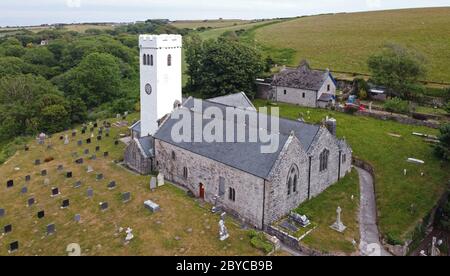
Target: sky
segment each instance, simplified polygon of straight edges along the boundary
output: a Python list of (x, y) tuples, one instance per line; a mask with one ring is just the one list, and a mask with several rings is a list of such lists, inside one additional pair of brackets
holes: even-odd
[(0, 0), (0, 26), (24, 26), (57, 23), (106, 22), (131, 22), (155, 18), (161, 18), (174, 20), (193, 19), (214, 19), (218, 18), (233, 19), (251, 19), (285, 17), (290, 17), (326, 13), (349, 12), (405, 8), (424, 7), (450, 6), (450, 0), (32, 0)]

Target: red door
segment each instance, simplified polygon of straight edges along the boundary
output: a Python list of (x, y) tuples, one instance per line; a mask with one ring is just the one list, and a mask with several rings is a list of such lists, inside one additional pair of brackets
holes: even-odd
[(205, 189), (203, 184), (201, 182), (199, 185), (199, 197), (200, 199), (204, 199), (205, 195)]

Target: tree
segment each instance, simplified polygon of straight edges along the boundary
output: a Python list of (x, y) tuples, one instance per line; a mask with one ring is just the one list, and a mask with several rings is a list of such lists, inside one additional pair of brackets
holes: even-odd
[(440, 134), (438, 137), (440, 143), (435, 146), (435, 154), (440, 158), (444, 160), (449, 161), (450, 159), (450, 124), (444, 124), (440, 129)]
[(198, 83), (200, 80), (201, 69), (201, 65), (203, 54), (203, 42), (198, 34), (194, 34), (184, 39), (186, 40), (184, 41), (185, 49), (185, 58), (187, 65), (187, 73), (189, 76), (188, 90), (195, 91), (199, 88)]
[(84, 58), (79, 65), (60, 77), (56, 78), (54, 81), (65, 93), (69, 97), (79, 98), (86, 103), (87, 107), (90, 108), (98, 106), (103, 103), (119, 98), (121, 95), (120, 87), (121, 79), (121, 72), (119, 62), (115, 57), (109, 54), (99, 53), (92, 53)]
[(0, 139), (8, 139), (17, 136), (35, 134), (40, 131), (49, 131), (53, 132), (62, 130), (68, 126), (70, 120), (67, 115), (67, 103), (60, 91), (48, 81), (41, 77), (30, 75), (10, 75), (0, 79), (0, 122)]
[(186, 56), (196, 54), (186, 58), (194, 68), (198, 68), (191, 77), (195, 86), (203, 96), (211, 97), (224, 95), (244, 91), (250, 96), (254, 96), (254, 85), (257, 75), (264, 70), (264, 63), (260, 54), (256, 50), (238, 42), (228, 40), (220, 38), (216, 41), (212, 40), (203, 42), (201, 50), (195, 51), (189, 51)]
[(49, 67), (53, 66), (57, 63), (53, 54), (48, 48), (44, 47), (34, 47), (29, 49), (28, 48), (23, 58), (24, 60), (29, 63), (37, 65), (44, 65)]
[(27, 72), (27, 68), (28, 68), (27, 64), (21, 59), (16, 57), (0, 57), (0, 78), (1, 78), (7, 75), (14, 75), (21, 74)]
[(372, 74), (373, 81), (380, 85), (387, 87), (387, 92), (391, 95), (395, 95), (410, 100), (414, 98), (414, 94), (419, 93), (423, 91), (423, 86), (419, 83), (419, 79), (424, 77), (427, 74), (424, 66), (425, 60), (423, 56), (417, 52), (395, 44), (390, 44), (385, 46), (381, 53), (369, 57), (368, 62), (368, 67)]
[(1, 52), (3, 56), (20, 57), (24, 55), (26, 50), (24, 48), (19, 40), (15, 38), (8, 38), (7, 40), (0, 45), (0, 52)]

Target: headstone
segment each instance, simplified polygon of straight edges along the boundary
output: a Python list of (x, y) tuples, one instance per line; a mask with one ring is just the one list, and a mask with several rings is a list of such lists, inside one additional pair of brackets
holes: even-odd
[(98, 127), (98, 123), (96, 121), (93, 125), (94, 128), (97, 128)]
[(31, 175), (26, 175), (25, 178), (26, 183), (27, 182), (31, 181)]
[(294, 212), (291, 212), (290, 216), (289, 216), (293, 221), (297, 223), (302, 227), (304, 228), (310, 225), (311, 224), (307, 216), (298, 214)]
[(98, 135), (97, 138), (98, 141), (101, 141), (102, 140), (102, 136), (100, 135)]
[(107, 202), (102, 202), (98, 205), (100, 206), (100, 210), (103, 211), (107, 210), (109, 206)]
[(81, 221), (81, 215), (80, 214), (76, 214), (74, 217), (74, 221), (78, 223)]
[(9, 244), (9, 248), (8, 252), (11, 253), (15, 252), (19, 250), (19, 242), (17, 241), (15, 241)]
[(90, 132), (94, 132), (94, 127), (91, 127), (90, 130)]
[(66, 200), (63, 200), (61, 205), (61, 209), (65, 209), (69, 207), (70, 205), (70, 200), (68, 199), (64, 199)]
[(223, 218), (221, 218), (221, 220), (219, 222), (219, 237), (220, 241), (224, 241), (228, 239), (229, 238), (229, 234)]
[(12, 226), (13, 225), (9, 224), (5, 226), (4, 225), (4, 229), (3, 233), (6, 234), (11, 233), (12, 231)]
[(96, 179), (97, 180), (102, 180), (104, 178), (103, 174), (97, 174)]
[(26, 194), (28, 192), (28, 188), (25, 186), (21, 188), (21, 194)]
[(125, 203), (129, 202), (131, 199), (131, 193), (129, 192), (124, 192), (126, 193), (122, 193), (122, 202)]
[(154, 213), (160, 211), (160, 206), (152, 201), (150, 200), (148, 200), (144, 202), (144, 206), (149, 210)]
[(7, 189), (8, 188), (12, 188), (14, 185), (14, 181), (12, 180), (8, 180), (6, 184)]
[(72, 133), (72, 137), (75, 137), (77, 135), (77, 131), (75, 130), (73, 130)]
[(104, 152), (103, 156), (106, 157), (110, 156), (109, 155), (109, 152)]
[(56, 231), (56, 227), (55, 224), (49, 224), (49, 226), (48, 224), (46, 228), (47, 230), (47, 236), (53, 235)]
[(100, 146), (96, 146), (95, 151), (98, 152), (100, 151)]
[(96, 160), (97, 158), (96, 154), (93, 154), (90, 158), (90, 160)]
[(280, 222), (280, 226), (285, 229), (295, 233), (296, 232), (300, 229), (299, 228), (291, 223), (290, 222), (289, 220), (284, 220), (284, 222), (283, 220), (281, 224)]
[(82, 146), (82, 140), (78, 140), (77, 143), (78, 146)]
[(47, 174), (47, 170), (42, 170), (41, 172), (41, 176), (46, 176)]
[(339, 206), (336, 211), (337, 215), (337, 219), (335, 223), (331, 226), (331, 228), (341, 233), (345, 231), (347, 227), (342, 223), (341, 216), (342, 210)]
[(57, 170), (60, 171), (64, 170), (64, 166), (62, 165), (58, 165)]
[(93, 166), (88, 166), (87, 169), (87, 173), (90, 173), (94, 171), (92, 167)]
[(82, 129), (82, 134), (85, 134), (86, 133), (86, 129)]
[(160, 187), (165, 185), (164, 175), (161, 173), (159, 173), (157, 177), (158, 182), (158, 186)]
[(130, 228), (129, 227), (126, 231), (127, 237), (126, 235), (125, 242), (130, 242), (134, 237), (133, 233), (131, 232), (134, 231)]
[(73, 173), (71, 172), (67, 172), (66, 175), (67, 178), (72, 178), (73, 177)]
[(94, 194), (94, 190), (90, 187), (87, 189), (87, 196), (88, 198), (92, 198)]
[(44, 185), (47, 186), (50, 184), (50, 179), (46, 178), (45, 180), (44, 178)]
[(150, 181), (150, 189), (153, 190), (157, 188), (157, 183), (156, 178), (152, 177)]
[(113, 143), (116, 145), (120, 144), (119, 143), (119, 141), (117, 140)]
[(29, 146), (27, 144), (25, 147), (24, 145), (24, 150), (27, 151), (29, 151)]
[(74, 152), (71, 154), (73, 158), (78, 158), (78, 153), (76, 152)]
[(91, 144), (91, 138), (87, 138), (86, 141), (87, 144)]
[(73, 188), (80, 188), (82, 184), (82, 182), (80, 181), (78, 181), (74, 183)]
[(85, 149), (84, 152), (85, 155), (88, 155), (89, 153), (89, 149)]
[(80, 158), (76, 160), (75, 163), (79, 165), (83, 164), (84, 163), (84, 159), (82, 158)]
[(111, 181), (107, 186), (108, 189), (111, 190), (115, 189), (117, 186), (115, 181)]
[(59, 189), (57, 188), (52, 188), (52, 192), (51, 195), (52, 197), (56, 197), (56, 196), (60, 195)]
[(29, 198), (27, 202), (28, 207), (30, 207), (34, 205), (35, 203), (35, 198)]
[(69, 135), (65, 135), (64, 141), (64, 145), (68, 145), (70, 142), (68, 136)]
[(6, 212), (4, 208), (0, 208), (0, 218), (5, 216)]
[(45, 211), (41, 210), (43, 211), (39, 211), (37, 214), (38, 219), (41, 219), (45, 217)]
[(41, 163), (40, 159), (36, 159), (34, 163), (36, 165), (40, 165)]

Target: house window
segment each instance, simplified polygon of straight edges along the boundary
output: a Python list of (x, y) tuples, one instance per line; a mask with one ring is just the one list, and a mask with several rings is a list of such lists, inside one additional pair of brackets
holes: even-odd
[(305, 98), (306, 94), (304, 93), (302, 93), (302, 97)]
[(330, 91), (331, 90), (331, 86), (329, 85), (327, 85), (327, 91)]
[(183, 169), (183, 176), (186, 180), (188, 177), (188, 169), (189, 168), (185, 167)]
[(167, 58), (167, 62), (168, 66), (172, 66), (172, 56), (169, 54)]
[(145, 53), (143, 56), (143, 65), (147, 65), (147, 56)]
[(172, 151), (172, 160), (176, 160), (176, 155), (174, 151)]
[(329, 152), (326, 148), (320, 155), (319, 160), (320, 158), (320, 172), (327, 170), (328, 166)]
[(236, 193), (235, 189), (230, 187), (229, 190), (229, 200), (233, 202), (235, 202), (236, 198)]
[(299, 171), (297, 166), (295, 165), (293, 165), (290, 170), (288, 175), (287, 186), (287, 194), (288, 196), (292, 194), (290, 193), (296, 193), (298, 189), (298, 181)]
[(287, 95), (287, 90), (284, 90), (284, 95)]

